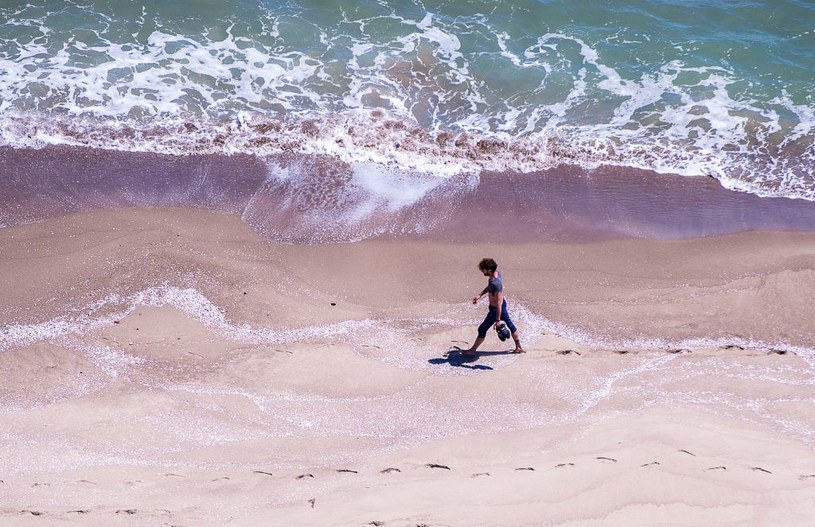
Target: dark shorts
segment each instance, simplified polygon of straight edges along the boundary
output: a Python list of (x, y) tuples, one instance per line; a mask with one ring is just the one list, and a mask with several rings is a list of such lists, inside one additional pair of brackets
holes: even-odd
[[(497, 308), (490, 306), (486, 317), (478, 329), (478, 337), (482, 338), (486, 337), (488, 330), (495, 324), (497, 316)], [(505, 322), (512, 333), (514, 333), (517, 329), (515, 325), (512, 321), (508, 312), (506, 300), (503, 300), (501, 312), (501, 319)]]

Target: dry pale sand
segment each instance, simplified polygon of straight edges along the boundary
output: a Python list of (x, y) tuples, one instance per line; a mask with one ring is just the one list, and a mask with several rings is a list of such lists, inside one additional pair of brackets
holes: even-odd
[[(308, 247), (269, 244), (234, 217), (197, 211), (132, 209), (87, 212), (0, 231), (0, 525), (494, 526), (601, 525), (808, 526), (815, 515), (815, 338), (810, 328), (815, 312), (815, 234), (757, 233), (684, 241), (623, 240), (581, 244), (484, 245), (401, 239)], [(508, 345), (490, 334), (477, 360), (465, 361), (451, 350), (469, 345), (486, 307), (467, 302), (485, 284), (474, 266), (483, 255), (496, 257), (504, 272), (510, 309), (523, 334), (526, 355), (507, 354)]]

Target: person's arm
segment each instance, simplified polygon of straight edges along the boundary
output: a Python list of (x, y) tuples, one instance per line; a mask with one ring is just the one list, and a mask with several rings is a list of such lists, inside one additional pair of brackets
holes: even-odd
[(496, 310), (496, 319), (495, 324), (497, 325), (501, 320), (503, 300), (503, 292), (499, 290), (496, 294), (496, 299), (497, 303)]
[(476, 304), (480, 298), (484, 295), (488, 293), (489, 289), (489, 287), (485, 287), (477, 296), (473, 297), (472, 302), (474, 304)]

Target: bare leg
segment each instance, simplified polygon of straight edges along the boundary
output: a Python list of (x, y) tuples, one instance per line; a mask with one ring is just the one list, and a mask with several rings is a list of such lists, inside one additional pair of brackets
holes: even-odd
[(525, 351), (522, 347), (520, 341), (519, 332), (516, 330), (512, 335), (512, 337), (515, 343), (515, 348), (513, 352), (516, 353), (525, 353)]
[(463, 354), (470, 355), (475, 355), (476, 353), (477, 348), (484, 342), (485, 338), (483, 337), (478, 337), (473, 344), (469, 349), (463, 352)]

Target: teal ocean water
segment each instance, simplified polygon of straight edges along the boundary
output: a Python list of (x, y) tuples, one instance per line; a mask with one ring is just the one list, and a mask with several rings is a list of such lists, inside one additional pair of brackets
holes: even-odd
[[(815, 200), (815, 3), (801, 0), (730, 1), (676, 0), (610, 2), (506, 0), (352, 0), (199, 0), (192, 2), (160, 0), (4, 0), (0, 10), (0, 145), (17, 149), (61, 145), (80, 145), (120, 151), (180, 154), (329, 155), (360, 168), (365, 182), (377, 177), (399, 194), (410, 193), (400, 178), (386, 176), (394, 170), (443, 177), (492, 171), (531, 173), (567, 164), (587, 169), (612, 166), (691, 176), (714, 176), (724, 187), (758, 195)], [(414, 193), (426, 192), (433, 185), (419, 184)]]

